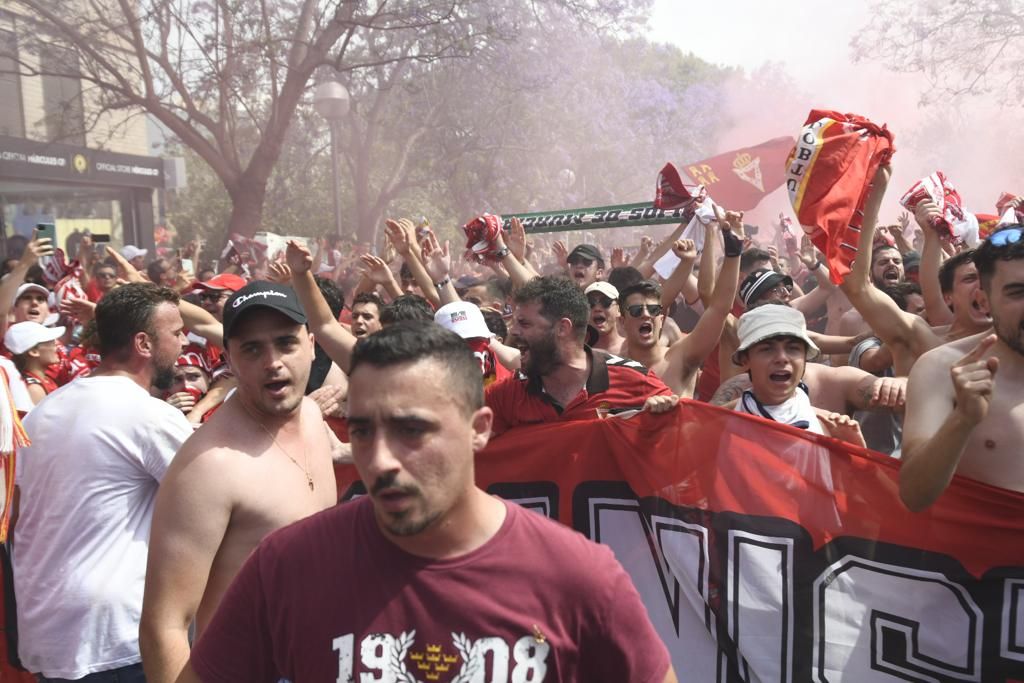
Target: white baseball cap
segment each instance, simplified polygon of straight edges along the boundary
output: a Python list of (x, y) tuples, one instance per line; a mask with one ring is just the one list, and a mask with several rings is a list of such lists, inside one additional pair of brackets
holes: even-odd
[(13, 355), (20, 355), (30, 350), (39, 344), (55, 340), (64, 335), (65, 328), (61, 326), (55, 327), (46, 327), (36, 322), (26, 321), (11, 325), (4, 336), (4, 344)]
[(130, 261), (138, 257), (145, 257), (148, 253), (148, 249), (142, 249), (134, 245), (126, 245), (121, 250), (121, 254), (125, 259)]
[(820, 350), (807, 334), (806, 321), (802, 313), (786, 305), (778, 304), (766, 304), (748, 311), (741, 315), (738, 322), (739, 344), (733, 358), (735, 363), (739, 353), (762, 341), (778, 337), (792, 337), (802, 340), (807, 346), (807, 360), (813, 360), (819, 356)]
[(472, 303), (461, 301), (454, 301), (443, 306), (435, 312), (434, 321), (443, 327), (457, 334), (464, 339), (477, 338), (489, 339), (494, 336), (487, 326), (479, 307)]
[(26, 282), (19, 286), (16, 292), (15, 301), (16, 301), (29, 292), (37, 292), (49, 298), (51, 293), (49, 289), (37, 283)]
[(605, 281), (595, 281), (584, 290), (585, 295), (595, 291), (600, 293), (616, 302), (619, 297), (619, 293), (616, 287)]

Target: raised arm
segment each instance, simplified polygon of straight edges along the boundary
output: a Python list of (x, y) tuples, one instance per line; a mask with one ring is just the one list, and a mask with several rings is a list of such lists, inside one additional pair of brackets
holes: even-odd
[(692, 275), (692, 269), (697, 257), (695, 243), (691, 240), (677, 240), (672, 246), (673, 253), (679, 258), (679, 262), (673, 272), (663, 284), (662, 289), (661, 303), (666, 309), (672, 305), (688, 280)]
[[(502, 236), (499, 234), (496, 241), (496, 247), (501, 257), (501, 262), (508, 274), (513, 284), (513, 289), (518, 289), (534, 278), (536, 274), (517, 259), (511, 252), (507, 246)], [(512, 219), (513, 224), (519, 220), (517, 217)]]
[(432, 230), (427, 236), (422, 249), (422, 260), (427, 271), (439, 296), (441, 305), (461, 300), (451, 279), (450, 272), (451, 268), (450, 243), (446, 240), (442, 248)]
[(679, 239), (687, 226), (687, 223), (681, 223), (660, 243), (654, 249), (648, 258), (637, 267), (641, 273), (646, 279), (651, 277), (655, 274), (654, 264), (671, 249), (672, 245)]
[(53, 249), (50, 238), (33, 238), (27, 245), (20, 259), (11, 271), (0, 283), (0, 335), (5, 334), (8, 326), (8, 313), (14, 305), (18, 289), (23, 283), (28, 270), (37, 263), (40, 257), (52, 255)]
[(953, 313), (947, 305), (943, 297), (939, 277), (943, 255), (941, 242), (936, 230), (930, 226), (930, 218), (941, 213), (932, 201), (928, 200), (919, 203), (915, 211), (915, 218), (923, 233), (924, 239), (919, 270), (919, 282), (925, 306), (925, 317), (932, 326), (948, 324), (953, 323)]
[(289, 241), (286, 252), (286, 259), (291, 270), (293, 287), (305, 312), (316, 341), (339, 367), (347, 373), (351, 363), (351, 355), (357, 340), (355, 336), (338, 322), (316, 284), (311, 271), (312, 257), (308, 249), (294, 241)]
[(386, 231), (393, 244), (405, 262), (426, 299), (436, 308), (441, 304), (436, 288), (419, 257), (419, 246), (416, 240), (415, 227), (410, 219), (403, 219), (396, 221), (388, 219), (386, 223)]
[(704, 363), (719, 341), (735, 298), (739, 282), (739, 262), (742, 249), (742, 213), (728, 212), (721, 227), (725, 248), (725, 256), (710, 302), (691, 333), (672, 346), (667, 353), (671, 369), (666, 374), (672, 377), (687, 376)]
[(390, 268), (385, 260), (370, 254), (364, 254), (359, 257), (362, 266), (360, 283), (355, 293), (370, 292), (376, 291), (377, 286), (381, 286), (389, 297), (393, 299), (403, 294), (402, 290)]
[(900, 310), (894, 301), (874, 286), (870, 279), (871, 251), (880, 205), (887, 186), (891, 169), (883, 165), (875, 175), (873, 186), (864, 207), (864, 217), (860, 239), (860, 249), (851, 271), (840, 287), (868, 325), (882, 341), (891, 346), (898, 344), (909, 347), (912, 343), (914, 334), (913, 316)]
[(718, 230), (715, 223), (711, 222), (705, 226), (705, 235), (704, 246), (701, 256), (698, 277), (698, 293), (701, 301), (705, 308), (709, 306), (714, 291), (715, 275), (717, 266), (716, 255)]

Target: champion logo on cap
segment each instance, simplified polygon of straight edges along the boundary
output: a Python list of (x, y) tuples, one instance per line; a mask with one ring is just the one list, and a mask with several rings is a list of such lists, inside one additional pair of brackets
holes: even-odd
[(278, 297), (287, 299), (288, 298), (286, 294), (276, 291), (260, 291), (238, 296), (236, 297), (232, 304), (232, 308), (237, 308), (247, 301), (253, 298), (261, 297), (265, 299), (270, 296)]

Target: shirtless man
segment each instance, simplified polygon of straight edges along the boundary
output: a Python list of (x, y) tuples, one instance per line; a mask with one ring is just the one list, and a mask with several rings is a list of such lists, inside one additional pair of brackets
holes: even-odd
[[(958, 306), (955, 302), (969, 302), (979, 287), (977, 277), (968, 277), (975, 267), (972, 262), (964, 263), (953, 275), (953, 289), (949, 296), (954, 307), (952, 324), (947, 328), (932, 328), (924, 318), (900, 310), (893, 300), (873, 284), (870, 274), (870, 259), (857, 257), (850, 273), (840, 287), (874, 333), (892, 352), (894, 372), (898, 376), (906, 376), (920, 355), (944, 343), (982, 332), (990, 328), (991, 324), (983, 309), (966, 303)], [(865, 205), (860, 244), (871, 244), (877, 223), (879, 207), (889, 180), (891, 169), (883, 165), (874, 178), (874, 187)]]
[[(664, 318), (661, 288), (650, 279), (629, 287), (620, 294), (620, 308), (628, 315), (623, 319), (627, 342), (622, 354), (645, 365), (663, 379), (673, 393), (688, 398), (694, 398), (698, 371), (719, 340), (737, 290), (741, 243), (737, 230), (738, 224), (722, 222), (722, 233), (726, 241), (726, 255), (709, 303), (692, 332), (667, 348), (658, 343)], [(689, 271), (696, 257), (696, 250), (692, 241), (676, 242), (675, 252), (681, 261), (671, 279), (682, 269)]]
[(313, 355), (313, 340), (305, 326), (306, 318), (293, 291), (286, 287), (259, 280), (239, 290), (226, 302), (223, 331), (230, 365), (239, 383), (237, 393), (180, 449), (161, 485), (156, 501), (140, 631), (140, 642), (147, 681), (154, 683), (176, 680), (189, 658), (189, 627), (194, 621), (197, 634), (205, 628), (226, 589), (248, 555), (266, 534), (335, 504), (337, 495), (330, 453), (332, 446), (317, 404), (303, 397)]
[(1024, 462), (1021, 458), (1021, 444), (1024, 440), (1024, 417), (1020, 411), (1024, 400), (1024, 241), (1020, 224), (995, 232), (977, 249), (974, 258), (981, 280), (980, 299), (983, 307), (991, 312), (995, 334), (983, 333), (935, 348), (921, 356), (912, 371), (904, 432), (904, 454), (900, 474), (900, 496), (909, 509), (917, 511), (928, 507), (942, 494), (956, 473), (1002, 488), (1024, 492)]

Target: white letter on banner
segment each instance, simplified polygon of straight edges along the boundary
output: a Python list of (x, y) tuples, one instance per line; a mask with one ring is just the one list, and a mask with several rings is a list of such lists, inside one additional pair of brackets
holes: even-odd
[[(708, 532), (704, 527), (667, 517), (653, 517), (651, 521), (654, 528), (650, 530), (635, 499), (589, 498), (590, 528), (595, 541), (609, 546), (632, 579), (646, 607), (652, 623), (669, 650), (676, 670), (686, 672), (686, 681), (696, 683), (715, 683), (717, 679), (719, 649), (714, 636), (715, 629), (713, 616), (706, 605), (708, 585)], [(651, 536), (656, 539), (661, 552), (653, 552), (648, 540)]]
[(794, 595), (793, 539), (784, 537), (770, 537), (732, 529), (728, 533), (727, 594), (727, 617), (728, 631), (737, 647), (742, 680), (778, 681), (787, 683), (792, 680), (794, 619)]
[[(983, 613), (965, 588), (937, 572), (905, 568), (847, 555), (825, 570), (814, 582), (814, 628), (813, 677), (818, 682), (854, 681), (860, 683), (879, 681), (981, 681)], [(898, 648), (885, 649), (885, 641), (902, 643)]]
[(1002, 607), (1002, 615), (1001, 656), (1007, 660), (1024, 661), (1024, 603), (1024, 580), (1018, 579), (1006, 579)]

